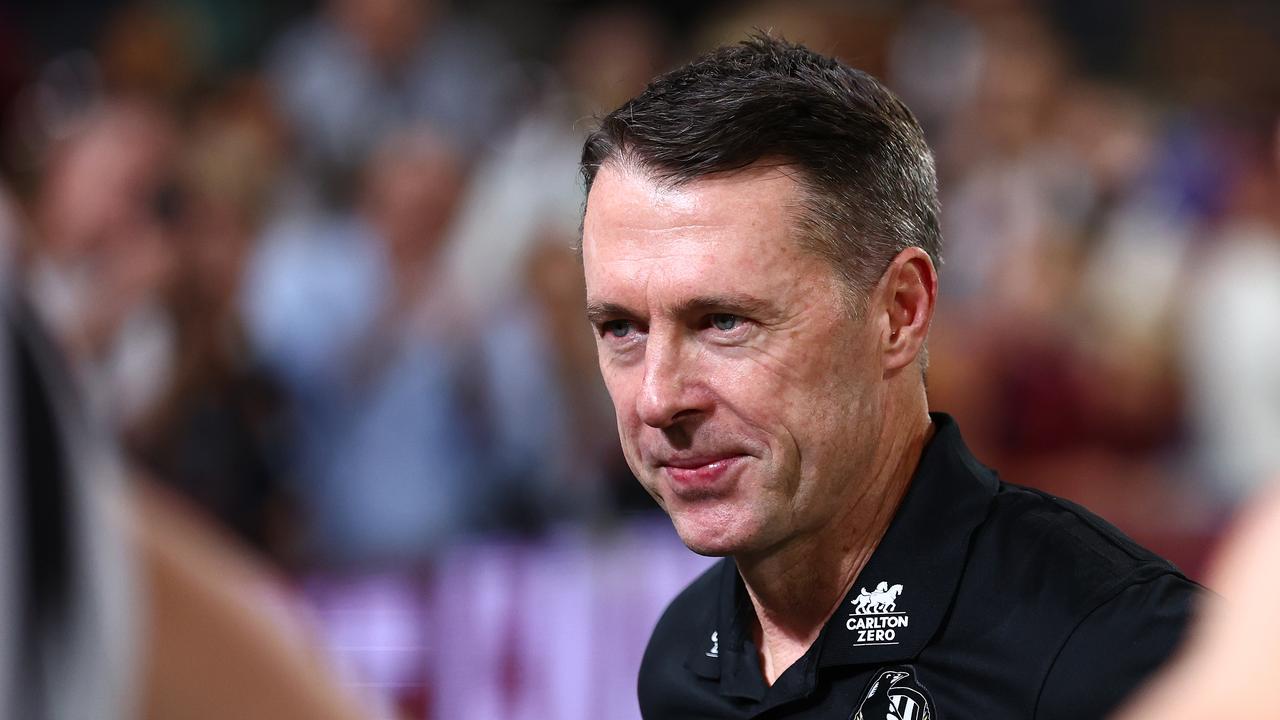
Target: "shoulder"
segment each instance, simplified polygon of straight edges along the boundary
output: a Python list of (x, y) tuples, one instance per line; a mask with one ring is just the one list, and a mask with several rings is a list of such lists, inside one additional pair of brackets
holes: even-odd
[(975, 538), (975, 549), (980, 559), (999, 559), (998, 566), (987, 565), (987, 570), (1008, 582), (1020, 579), (1030, 584), (1033, 589), (1048, 589), (1063, 611), (1078, 618), (1130, 586), (1145, 583), (1167, 575), (1185, 579), (1174, 565), (1135, 542), (1111, 524), (1078, 504), (1043, 492), (1002, 482), (989, 514)]
[(684, 589), (667, 607), (653, 630), (642, 659), (638, 682), (639, 699), (646, 717), (655, 716), (648, 712), (652, 704), (670, 693), (672, 689), (688, 682), (686, 662), (696, 644), (705, 641), (708, 651), (714, 645), (710, 633), (715, 632), (716, 614), (723, 574), (734, 570), (729, 560), (723, 559), (710, 567)]
[(1200, 593), (1197, 585), (1179, 575), (1170, 573), (1148, 580), (1128, 585), (1084, 616), (1060, 646), (1042, 685), (1037, 703), (1036, 718), (1071, 718), (1100, 716), (1113, 710), (1146, 678), (1171, 657), (1182, 639)]
[(1036, 717), (1102, 717), (1169, 657), (1179, 643), (1203, 589), (1167, 561), (1134, 542), (1114, 526), (1075, 503), (1034, 490), (1002, 483), (986, 522), (975, 538), (974, 566), (979, 584), (993, 589), (994, 604), (1020, 621), (1024, 638), (1038, 647), (1042, 679)]

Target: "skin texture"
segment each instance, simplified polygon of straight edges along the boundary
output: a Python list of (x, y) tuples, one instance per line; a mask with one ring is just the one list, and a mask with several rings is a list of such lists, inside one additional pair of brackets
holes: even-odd
[(583, 251), (589, 317), (595, 329), (602, 374), (614, 402), (625, 459), (642, 484), (670, 516), (683, 542), (700, 554), (734, 556), (757, 610), (762, 666), (770, 682), (809, 647), (886, 530), (930, 432), (923, 382), (915, 361), (923, 345), (936, 296), (937, 276), (925, 252), (912, 247), (895, 258), (860, 314), (850, 311), (834, 268), (795, 241), (795, 218), (801, 210), (799, 187), (789, 167), (764, 164), (671, 187), (638, 168), (616, 163), (602, 167), (593, 184), (584, 220)]

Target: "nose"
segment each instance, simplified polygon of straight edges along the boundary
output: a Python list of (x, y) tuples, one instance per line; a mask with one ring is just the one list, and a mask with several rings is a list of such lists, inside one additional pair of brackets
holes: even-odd
[(656, 337), (656, 333), (651, 333), (645, 348), (645, 363), (643, 384), (637, 400), (637, 412), (641, 421), (652, 428), (665, 429), (678, 423), (681, 419), (702, 409), (696, 398), (696, 380), (683, 356), (683, 348), (677, 338)]

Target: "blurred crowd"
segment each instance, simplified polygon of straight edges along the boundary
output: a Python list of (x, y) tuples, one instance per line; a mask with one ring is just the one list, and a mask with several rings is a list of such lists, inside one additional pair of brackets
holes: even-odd
[(593, 116), (609, 111), (665, 68), (756, 28), (769, 29), (873, 72), (900, 93), (925, 126), (939, 161), (946, 249), (929, 372), (931, 407), (956, 414), (977, 454), (1012, 480), (1077, 498), (1166, 554), (1193, 566), (1222, 521), (1280, 466), (1280, 162), (1277, 133), (1280, 10), (1263, 3), (976, 0), (621, 4), (331, 0), (274, 4), (237, 0), (126, 1), (0, 7), (0, 252), (18, 269), (30, 301), (72, 362), (83, 394), (134, 463), (287, 568), (427, 566), (460, 537), (531, 535), (565, 525), (605, 531), (630, 514), (656, 510), (625, 469), (585, 317), (580, 262), (573, 252), (583, 199), (575, 163)]

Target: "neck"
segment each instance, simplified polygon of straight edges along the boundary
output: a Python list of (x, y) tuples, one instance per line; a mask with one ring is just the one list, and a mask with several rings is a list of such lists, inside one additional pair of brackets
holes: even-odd
[(910, 423), (890, 423), (875, 448), (871, 465), (877, 471), (857, 484), (856, 491), (831, 521), (817, 531), (761, 554), (734, 558), (756, 612), (755, 638), (765, 679), (769, 685), (807, 651), (844, 598), (883, 537), (907, 489), (923, 449), (932, 433), (933, 426), (925, 412), (922, 417), (912, 417)]

